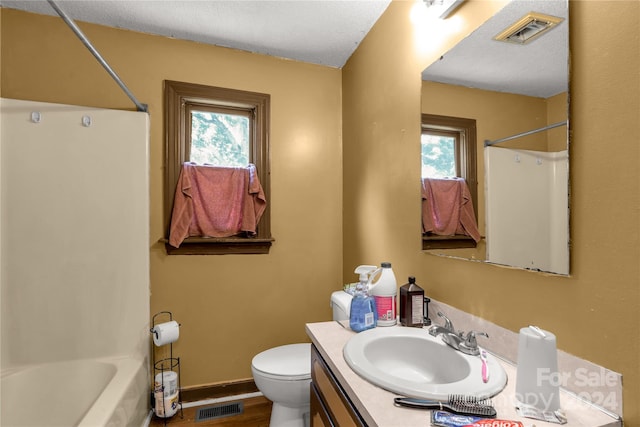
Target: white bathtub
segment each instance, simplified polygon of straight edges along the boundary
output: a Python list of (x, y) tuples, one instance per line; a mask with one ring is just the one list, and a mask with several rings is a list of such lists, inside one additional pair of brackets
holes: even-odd
[(26, 426), (38, 427), (51, 426), (80, 427), (133, 426), (138, 427), (142, 425), (149, 411), (149, 395), (147, 381), (146, 361), (123, 357), (125, 358), (90, 359), (60, 362), (37, 365), (3, 371), (0, 379), (1, 399), (0, 423), (3, 427)]

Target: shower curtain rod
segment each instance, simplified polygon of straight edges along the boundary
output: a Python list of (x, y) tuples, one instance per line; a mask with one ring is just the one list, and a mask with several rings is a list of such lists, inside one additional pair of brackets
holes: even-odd
[(507, 137), (492, 141), (488, 140), (485, 140), (484, 145), (486, 147), (499, 143), (529, 135), (548, 130), (554, 128), (567, 125), (567, 121), (566, 121), (556, 123), (540, 128), (521, 133)]
[(53, 0), (47, 0), (50, 5), (65, 22), (105, 69), (121, 88), (136, 106), (138, 111), (143, 112), (148, 112), (148, 105), (140, 103), (116, 73), (107, 63), (71, 18), (66, 15), (64, 11), (61, 10)]

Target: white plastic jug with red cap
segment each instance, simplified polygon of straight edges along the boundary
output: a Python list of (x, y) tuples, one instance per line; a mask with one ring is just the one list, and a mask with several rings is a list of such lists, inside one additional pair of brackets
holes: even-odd
[[(396, 278), (389, 262), (383, 262), (380, 267), (370, 274), (370, 279), (369, 294), (373, 296), (375, 300), (378, 314), (377, 326), (391, 326), (396, 325), (397, 321), (396, 316), (396, 308), (397, 286)], [(378, 280), (372, 283), (372, 280), (379, 275)]]
[[(397, 324), (396, 313), (397, 285), (395, 276), (390, 262), (383, 262), (380, 267), (369, 265), (360, 265), (355, 270), (355, 274), (365, 274), (369, 276), (368, 285), (368, 289), (369, 295), (373, 296), (375, 300), (378, 314), (377, 326), (393, 326)], [(377, 281), (373, 281), (377, 276)]]

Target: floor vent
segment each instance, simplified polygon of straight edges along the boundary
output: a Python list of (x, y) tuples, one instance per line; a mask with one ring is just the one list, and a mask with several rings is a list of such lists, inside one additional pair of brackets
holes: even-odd
[(233, 402), (231, 403), (218, 405), (201, 408), (198, 408), (195, 421), (198, 422), (227, 417), (243, 414), (243, 402)]

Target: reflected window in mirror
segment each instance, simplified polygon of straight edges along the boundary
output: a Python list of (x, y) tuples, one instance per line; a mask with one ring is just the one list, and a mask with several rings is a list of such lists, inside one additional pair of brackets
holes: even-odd
[(422, 245), (423, 249), (438, 249), (471, 248), (476, 246), (476, 240), (467, 234), (456, 232), (451, 234), (441, 235), (431, 231), (431, 226), (425, 226), (430, 220), (424, 220), (427, 213), (426, 201), (427, 181), (455, 178), (463, 179), (471, 199), (472, 207), (472, 215), (476, 221), (478, 216), (477, 184), (478, 186), (477, 174), (476, 121), (472, 119), (428, 114), (422, 114), (421, 134), (422, 156), (423, 220), (423, 228)]

